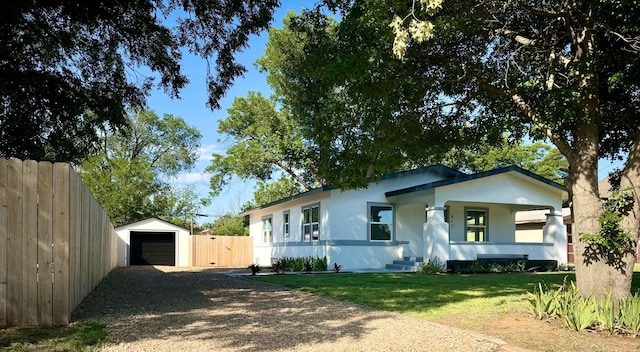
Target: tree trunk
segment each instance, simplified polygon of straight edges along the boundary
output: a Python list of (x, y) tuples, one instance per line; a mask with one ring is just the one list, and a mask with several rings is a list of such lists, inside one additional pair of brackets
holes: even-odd
[(600, 226), (598, 219), (603, 211), (603, 201), (599, 198), (598, 185), (598, 136), (597, 129), (584, 125), (576, 134), (579, 146), (570, 160), (570, 176), (568, 183), (572, 197), (574, 250), (575, 254), (576, 284), (584, 295), (592, 294), (596, 297), (600, 297), (607, 292), (611, 292), (615, 300), (624, 299), (629, 296), (633, 267), (629, 270), (626, 256), (624, 259), (625, 265), (616, 267), (609, 264), (606, 255), (581, 240), (583, 234), (594, 234), (599, 232)]
[[(634, 205), (628, 215), (624, 216), (620, 226), (635, 239), (633, 246), (633, 252), (629, 252), (624, 258), (625, 268), (631, 277), (633, 272), (633, 268), (636, 260), (638, 244), (637, 244), (640, 237), (640, 134), (635, 137), (634, 142), (630, 150), (627, 161), (623, 170), (620, 186), (621, 190), (631, 189), (634, 197)], [(631, 283), (631, 278), (629, 279), (629, 287)]]

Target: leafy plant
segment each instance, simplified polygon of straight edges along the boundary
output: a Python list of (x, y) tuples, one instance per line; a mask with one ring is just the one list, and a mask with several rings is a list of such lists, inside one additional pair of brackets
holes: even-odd
[(585, 250), (586, 259), (599, 257), (599, 253), (603, 253), (603, 256), (610, 265), (617, 267), (624, 265), (623, 259), (626, 254), (634, 251), (635, 247), (635, 238), (622, 228), (620, 224), (624, 216), (628, 215), (634, 204), (634, 200), (633, 189), (629, 188), (621, 191), (617, 190), (612, 193), (612, 195), (605, 205), (605, 209), (598, 219), (600, 226), (600, 231), (595, 234), (581, 233), (580, 241), (587, 243)]
[[(310, 256), (308, 257), (284, 257), (280, 259), (286, 271), (300, 272), (305, 271), (326, 271), (328, 266), (328, 262), (326, 256), (321, 257), (323, 258)], [(310, 266), (310, 270), (307, 270), (307, 262)]]
[(444, 272), (446, 272), (446, 264), (441, 260), (437, 257), (434, 257), (429, 259), (425, 262), (421, 264), (419, 268), (419, 272), (425, 274), (434, 274)]
[(474, 273), (481, 273), (488, 272), (488, 268), (486, 264), (478, 260), (474, 260), (465, 270), (465, 272)]
[(556, 315), (559, 303), (558, 298), (558, 292), (550, 290), (546, 285), (541, 282), (539, 282), (533, 293), (528, 293), (528, 299), (532, 306), (530, 309), (531, 313), (538, 319), (541, 320), (548, 317), (552, 317)]
[(597, 320), (601, 329), (610, 333), (611, 334), (615, 333), (619, 327), (619, 322), (620, 314), (613, 301), (612, 298), (611, 292), (608, 292), (598, 301)]
[(306, 260), (304, 266), (304, 271), (308, 274), (310, 274), (313, 269), (313, 264), (311, 260)]
[(625, 301), (620, 302), (619, 306), (620, 312), (620, 324), (623, 330), (635, 338), (639, 336), (640, 332), (640, 294), (636, 293)]
[(343, 266), (341, 265), (336, 264), (338, 263), (334, 263), (334, 271), (335, 273), (339, 273)]
[(248, 266), (247, 269), (251, 270), (253, 276), (254, 275), (255, 275), (261, 271), (261, 269), (259, 265), (257, 264), (252, 264)]

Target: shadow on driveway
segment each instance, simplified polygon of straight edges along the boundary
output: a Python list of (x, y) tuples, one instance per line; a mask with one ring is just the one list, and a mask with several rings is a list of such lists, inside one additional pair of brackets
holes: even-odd
[(108, 351), (146, 350), (151, 351), (264, 351), (299, 350), (330, 351), (363, 350), (377, 351), (386, 350), (442, 350), (497, 351), (504, 343), (500, 341), (392, 313), (371, 310), (351, 304), (240, 278), (226, 276), (216, 269), (159, 267), (118, 267), (77, 307), (71, 316), (74, 322), (97, 320), (107, 324), (108, 338), (103, 350)]

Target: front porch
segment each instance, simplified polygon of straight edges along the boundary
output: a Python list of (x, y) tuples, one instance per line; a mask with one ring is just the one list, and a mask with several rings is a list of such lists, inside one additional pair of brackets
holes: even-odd
[[(563, 187), (539, 176), (518, 168), (510, 167), (505, 169), (459, 177), (452, 179), (385, 193), (388, 199), (398, 204), (399, 218), (408, 218), (402, 211), (421, 204), (425, 205), (426, 220), (423, 224), (421, 240), (423, 252), (410, 255), (423, 256), (425, 260), (437, 258), (442, 261), (471, 261), (484, 257), (526, 256), (530, 260), (556, 260), (558, 265), (565, 265), (567, 261), (567, 239), (566, 228), (563, 222), (562, 202), (568, 194)], [(537, 237), (516, 236), (516, 213), (534, 210), (546, 213), (546, 220)]]

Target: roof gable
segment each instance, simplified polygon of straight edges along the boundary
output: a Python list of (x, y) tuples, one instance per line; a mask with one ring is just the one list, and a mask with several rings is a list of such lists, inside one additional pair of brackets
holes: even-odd
[[(453, 178), (467, 175), (456, 170), (441, 164), (437, 164), (435, 165), (398, 172), (381, 176), (379, 182), (395, 179), (412, 175), (428, 174), (432, 174), (440, 176), (444, 178)], [(324, 192), (333, 190), (339, 188), (328, 186), (323, 186), (289, 197), (281, 199), (271, 203), (242, 212), (240, 215), (245, 215), (255, 210), (264, 209), (280, 204), (318, 194)], [(368, 182), (369, 184), (377, 181), (369, 178)]]
[(121, 225), (115, 228), (116, 231), (123, 228), (128, 227), (135, 227), (142, 224), (156, 222), (160, 222), (179, 229), (189, 232), (190, 230), (187, 229), (178, 225), (172, 223), (155, 217), (151, 217), (149, 218)]
[(440, 187), (474, 180), (512, 172), (526, 177), (567, 193), (567, 190), (564, 186), (517, 166), (510, 166), (473, 174), (461, 174), (456, 177), (420, 185), (392, 191), (384, 193), (386, 197), (390, 197), (421, 191), (428, 190)]

